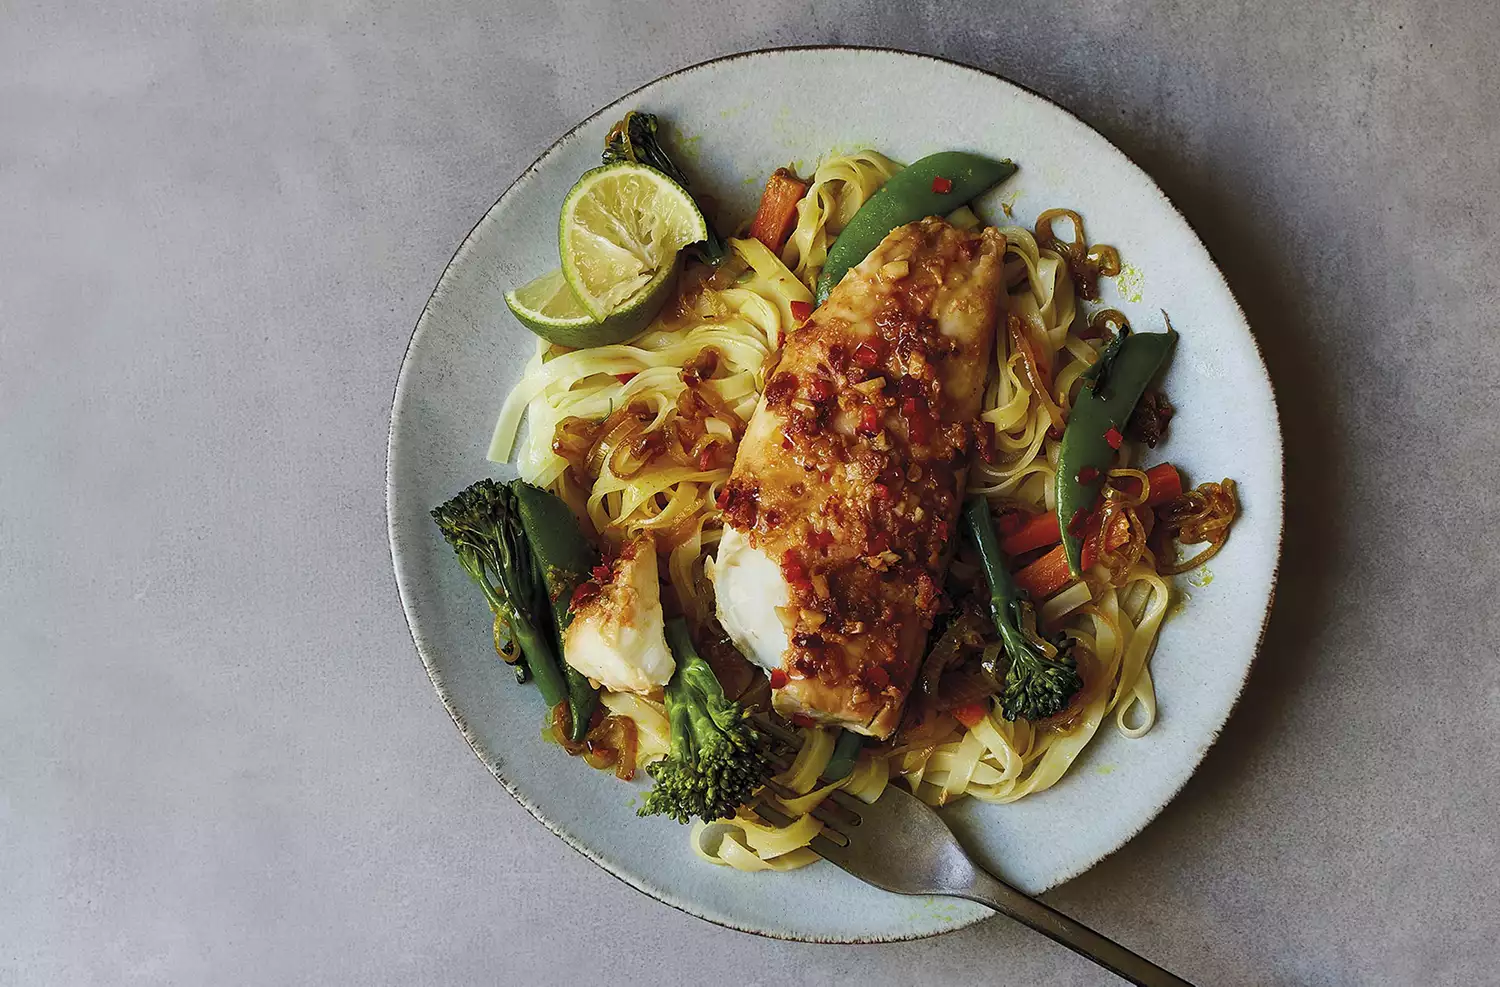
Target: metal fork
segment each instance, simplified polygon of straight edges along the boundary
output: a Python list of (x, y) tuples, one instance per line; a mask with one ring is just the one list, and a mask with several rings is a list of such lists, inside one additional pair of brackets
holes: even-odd
[[(999, 880), (972, 860), (937, 813), (918, 798), (892, 783), (873, 805), (836, 791), (813, 812), (824, 825), (824, 833), (811, 841), (810, 847), (825, 859), (871, 885), (902, 895), (951, 895), (975, 901), (1006, 914), (1135, 984), (1145, 987), (1193, 987), (1189, 983), (1100, 934)], [(770, 821), (783, 826), (791, 819), (764, 796), (753, 807)], [(775, 738), (795, 748), (800, 739), (759, 716), (756, 722)], [(783, 797), (795, 795), (773, 782), (767, 787)], [(786, 762), (781, 754), (772, 754), (784, 769)]]

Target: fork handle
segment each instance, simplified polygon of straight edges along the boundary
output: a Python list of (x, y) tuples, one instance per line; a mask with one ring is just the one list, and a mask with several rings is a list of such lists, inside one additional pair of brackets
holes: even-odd
[(975, 865), (970, 887), (947, 892), (984, 904), (1009, 916), (1141, 987), (1194, 987), (1189, 982), (1156, 965), (1110, 939), (995, 878)]

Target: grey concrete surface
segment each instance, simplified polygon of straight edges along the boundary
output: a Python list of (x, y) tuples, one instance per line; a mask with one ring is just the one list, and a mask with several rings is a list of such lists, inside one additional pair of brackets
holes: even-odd
[(1239, 710), (1191, 785), (1141, 837), (1050, 900), (1202, 984), (1491, 984), (1499, 977), (1500, 791), (1499, 327), (1500, 139), (1500, 13), (1484, 0), (1373, 3), (1056, 1), (1042, 4), (670, 3), (428, 1), (97, 4), (0, 0), (0, 889), (0, 981), (6, 984), (929, 983), (1101, 984), (1110, 977), (1002, 920), (926, 943), (845, 949), (770, 942), (713, 927), (644, 898), (570, 851), (510, 801), (463, 745), (413, 655), (390, 576), (383, 517), (383, 463), (391, 385), (413, 322), (451, 251), (496, 195), (551, 139), (594, 108), (669, 69), (747, 47), (832, 41), (907, 46), (991, 68), (1062, 102), (1119, 144), (1163, 184), (1219, 256), (1264, 345), (1287, 427), (1288, 519), (1284, 578), (1264, 652)]

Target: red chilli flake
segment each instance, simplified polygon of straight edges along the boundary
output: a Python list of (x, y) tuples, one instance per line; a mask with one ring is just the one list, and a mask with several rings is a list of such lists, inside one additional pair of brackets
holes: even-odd
[(890, 490), (884, 483), (877, 483), (872, 484), (871, 490), (872, 496), (876, 499), (884, 501), (889, 499), (891, 495)]
[(877, 691), (885, 689), (890, 683), (889, 674), (883, 666), (873, 665), (866, 669), (864, 677), (870, 686)]
[(722, 512), (727, 506), (729, 499), (729, 488), (727, 484), (725, 487), (721, 488), (716, 496), (715, 501), (716, 508)]
[(1121, 446), (1123, 440), (1123, 436), (1118, 429), (1112, 426), (1109, 430), (1104, 433), (1104, 438), (1111, 449), (1118, 450)]
[(812, 303), (801, 301), (791, 301), (789, 306), (791, 314), (798, 323), (804, 322), (811, 316), (813, 309)]
[(1076, 480), (1082, 484), (1089, 484), (1094, 482), (1099, 476), (1099, 471), (1096, 467), (1089, 465), (1081, 467), (1076, 476)]
[(789, 677), (784, 670), (778, 668), (771, 671), (769, 675), (769, 682), (772, 689), (778, 690), (786, 687), (789, 682)]
[(709, 444), (700, 452), (697, 463), (699, 470), (706, 473), (712, 469), (715, 444)]
[(880, 362), (881, 354), (878, 348), (866, 340), (860, 343), (855, 349), (852, 356), (854, 362), (865, 369), (872, 369)]
[(596, 582), (584, 582), (577, 586), (571, 597), (569, 605), (569, 609), (577, 609), (599, 594), (600, 588)]
[(1075, 512), (1069, 521), (1067, 526), (1067, 530), (1069, 534), (1075, 537), (1082, 537), (1086, 531), (1088, 519), (1088, 509), (1080, 507)]
[(872, 436), (880, 430), (880, 421), (881, 413), (879, 408), (872, 404), (866, 404), (862, 409), (860, 422), (858, 430), (861, 435)]
[(795, 586), (806, 586), (811, 584), (806, 569), (802, 563), (795, 555), (788, 553), (781, 563), (781, 571), (787, 582)]
[(813, 380), (809, 387), (809, 398), (815, 403), (821, 404), (833, 398), (833, 386), (826, 378), (818, 377)]
[(598, 582), (605, 583), (611, 581), (611, 570), (609, 566), (605, 565), (599, 565), (592, 568), (591, 573), (592, 578)]
[(632, 372), (613, 375), (622, 384), (627, 384), (638, 374), (635, 372)]
[(816, 726), (816, 722), (810, 715), (799, 713), (791, 715), (791, 721), (795, 726), (810, 728)]
[(940, 176), (936, 176), (933, 180), (931, 188), (934, 193), (943, 194), (951, 193), (953, 186), (953, 181), (948, 178)]

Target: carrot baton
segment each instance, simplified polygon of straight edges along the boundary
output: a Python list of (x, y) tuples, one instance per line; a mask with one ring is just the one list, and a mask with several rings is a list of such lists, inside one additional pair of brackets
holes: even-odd
[(750, 227), (750, 236), (762, 243), (775, 254), (779, 254), (795, 226), (797, 215), (797, 204), (805, 195), (809, 186), (788, 169), (779, 167), (771, 176), (766, 185), (759, 207)]

